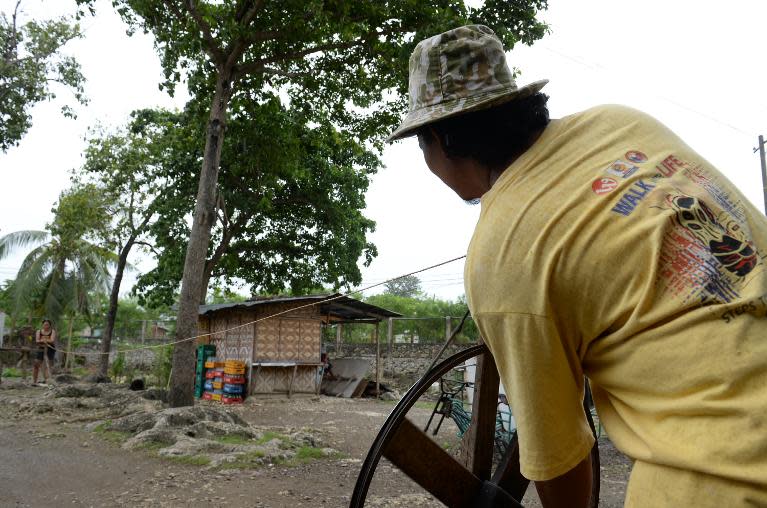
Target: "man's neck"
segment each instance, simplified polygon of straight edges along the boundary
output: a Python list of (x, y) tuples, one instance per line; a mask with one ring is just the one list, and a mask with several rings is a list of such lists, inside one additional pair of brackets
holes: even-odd
[(490, 189), (504, 172), (520, 157), (533, 146), (543, 133), (546, 128), (546, 126), (531, 135), (524, 149), (512, 155), (512, 157), (506, 162), (494, 168), (489, 169), (489, 181), (488, 184)]

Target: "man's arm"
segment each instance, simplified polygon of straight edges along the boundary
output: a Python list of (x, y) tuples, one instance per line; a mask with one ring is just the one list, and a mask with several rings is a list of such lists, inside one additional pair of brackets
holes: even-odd
[(590, 450), (585, 459), (568, 472), (550, 480), (535, 482), (536, 490), (544, 508), (587, 508), (589, 505), (592, 481), (591, 456)]

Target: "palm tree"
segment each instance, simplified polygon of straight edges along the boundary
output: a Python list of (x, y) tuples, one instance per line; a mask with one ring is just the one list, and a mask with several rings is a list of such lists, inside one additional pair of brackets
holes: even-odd
[(61, 235), (54, 236), (44, 231), (27, 230), (10, 233), (0, 238), (0, 260), (19, 249), (33, 247), (21, 264), (14, 285), (14, 305), (16, 313), (24, 309), (41, 312), (47, 317), (56, 321), (67, 311), (79, 314), (88, 313), (93, 306), (93, 294), (99, 292), (104, 292), (109, 289), (111, 278), (108, 270), (114, 262), (114, 254), (81, 238), (66, 238)]

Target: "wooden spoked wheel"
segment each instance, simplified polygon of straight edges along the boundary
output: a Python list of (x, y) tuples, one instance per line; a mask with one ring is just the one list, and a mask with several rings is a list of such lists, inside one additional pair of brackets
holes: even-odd
[[(520, 473), (518, 444), (515, 435), (500, 463), (493, 469), (493, 451), (499, 383), (498, 371), (486, 346), (480, 344), (468, 348), (446, 359), (427, 372), (405, 395), (390, 414), (373, 443), (361, 468), (350, 503), (350, 508), (364, 508), (369, 488), (380, 459), (384, 457), (437, 499), (449, 507), (519, 507), (529, 483)], [(453, 457), (406, 417), (407, 413), (430, 386), (455, 367), (472, 358), (476, 358), (476, 377), (471, 424), (462, 439), (461, 451), (458, 458)], [(597, 442), (591, 452), (593, 474), (591, 507), (597, 507), (599, 494), (599, 455)], [(590, 425), (595, 432), (590, 412), (586, 410)]]

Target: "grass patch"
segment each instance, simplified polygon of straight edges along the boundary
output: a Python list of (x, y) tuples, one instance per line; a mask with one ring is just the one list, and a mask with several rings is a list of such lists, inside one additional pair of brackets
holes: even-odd
[(113, 443), (121, 444), (127, 440), (130, 436), (130, 434), (126, 432), (115, 431), (109, 430), (104, 431), (99, 434), (106, 440)]
[(160, 449), (164, 448), (169, 445), (159, 442), (146, 442), (141, 444), (138, 448), (139, 449), (150, 452), (152, 454), (156, 454)]
[[(236, 445), (242, 445), (251, 443), (251, 439), (241, 435), (224, 435), (215, 437), (214, 440), (218, 442), (223, 444)], [(264, 444), (259, 442), (258, 444)], [(268, 441), (263, 442), (269, 442)]]
[(266, 455), (261, 451), (252, 451), (237, 457), (237, 459), (231, 462), (223, 463), (220, 465), (220, 469), (224, 470), (239, 469), (251, 469), (259, 467), (263, 465), (263, 461), (261, 459)]
[(202, 466), (209, 465), (211, 461), (209, 457), (201, 455), (195, 455), (191, 456), (167, 456), (161, 457), (175, 463), (189, 465), (198, 466)]
[(2, 370), (2, 377), (11, 378), (20, 378), (22, 377), (22, 373), (19, 369), (12, 367), (7, 367)]
[(93, 429), (93, 432), (100, 435), (104, 440), (114, 443), (121, 444), (127, 440), (130, 436), (130, 433), (126, 432), (111, 430), (112, 420), (107, 420), (100, 424)]
[(111, 428), (112, 420), (107, 420), (96, 426), (93, 430), (93, 432), (98, 433), (103, 433), (107, 431)]
[(301, 463), (308, 462), (312, 460), (321, 459), (326, 457), (322, 449), (308, 446), (302, 446), (297, 450), (295, 455), (294, 460)]

